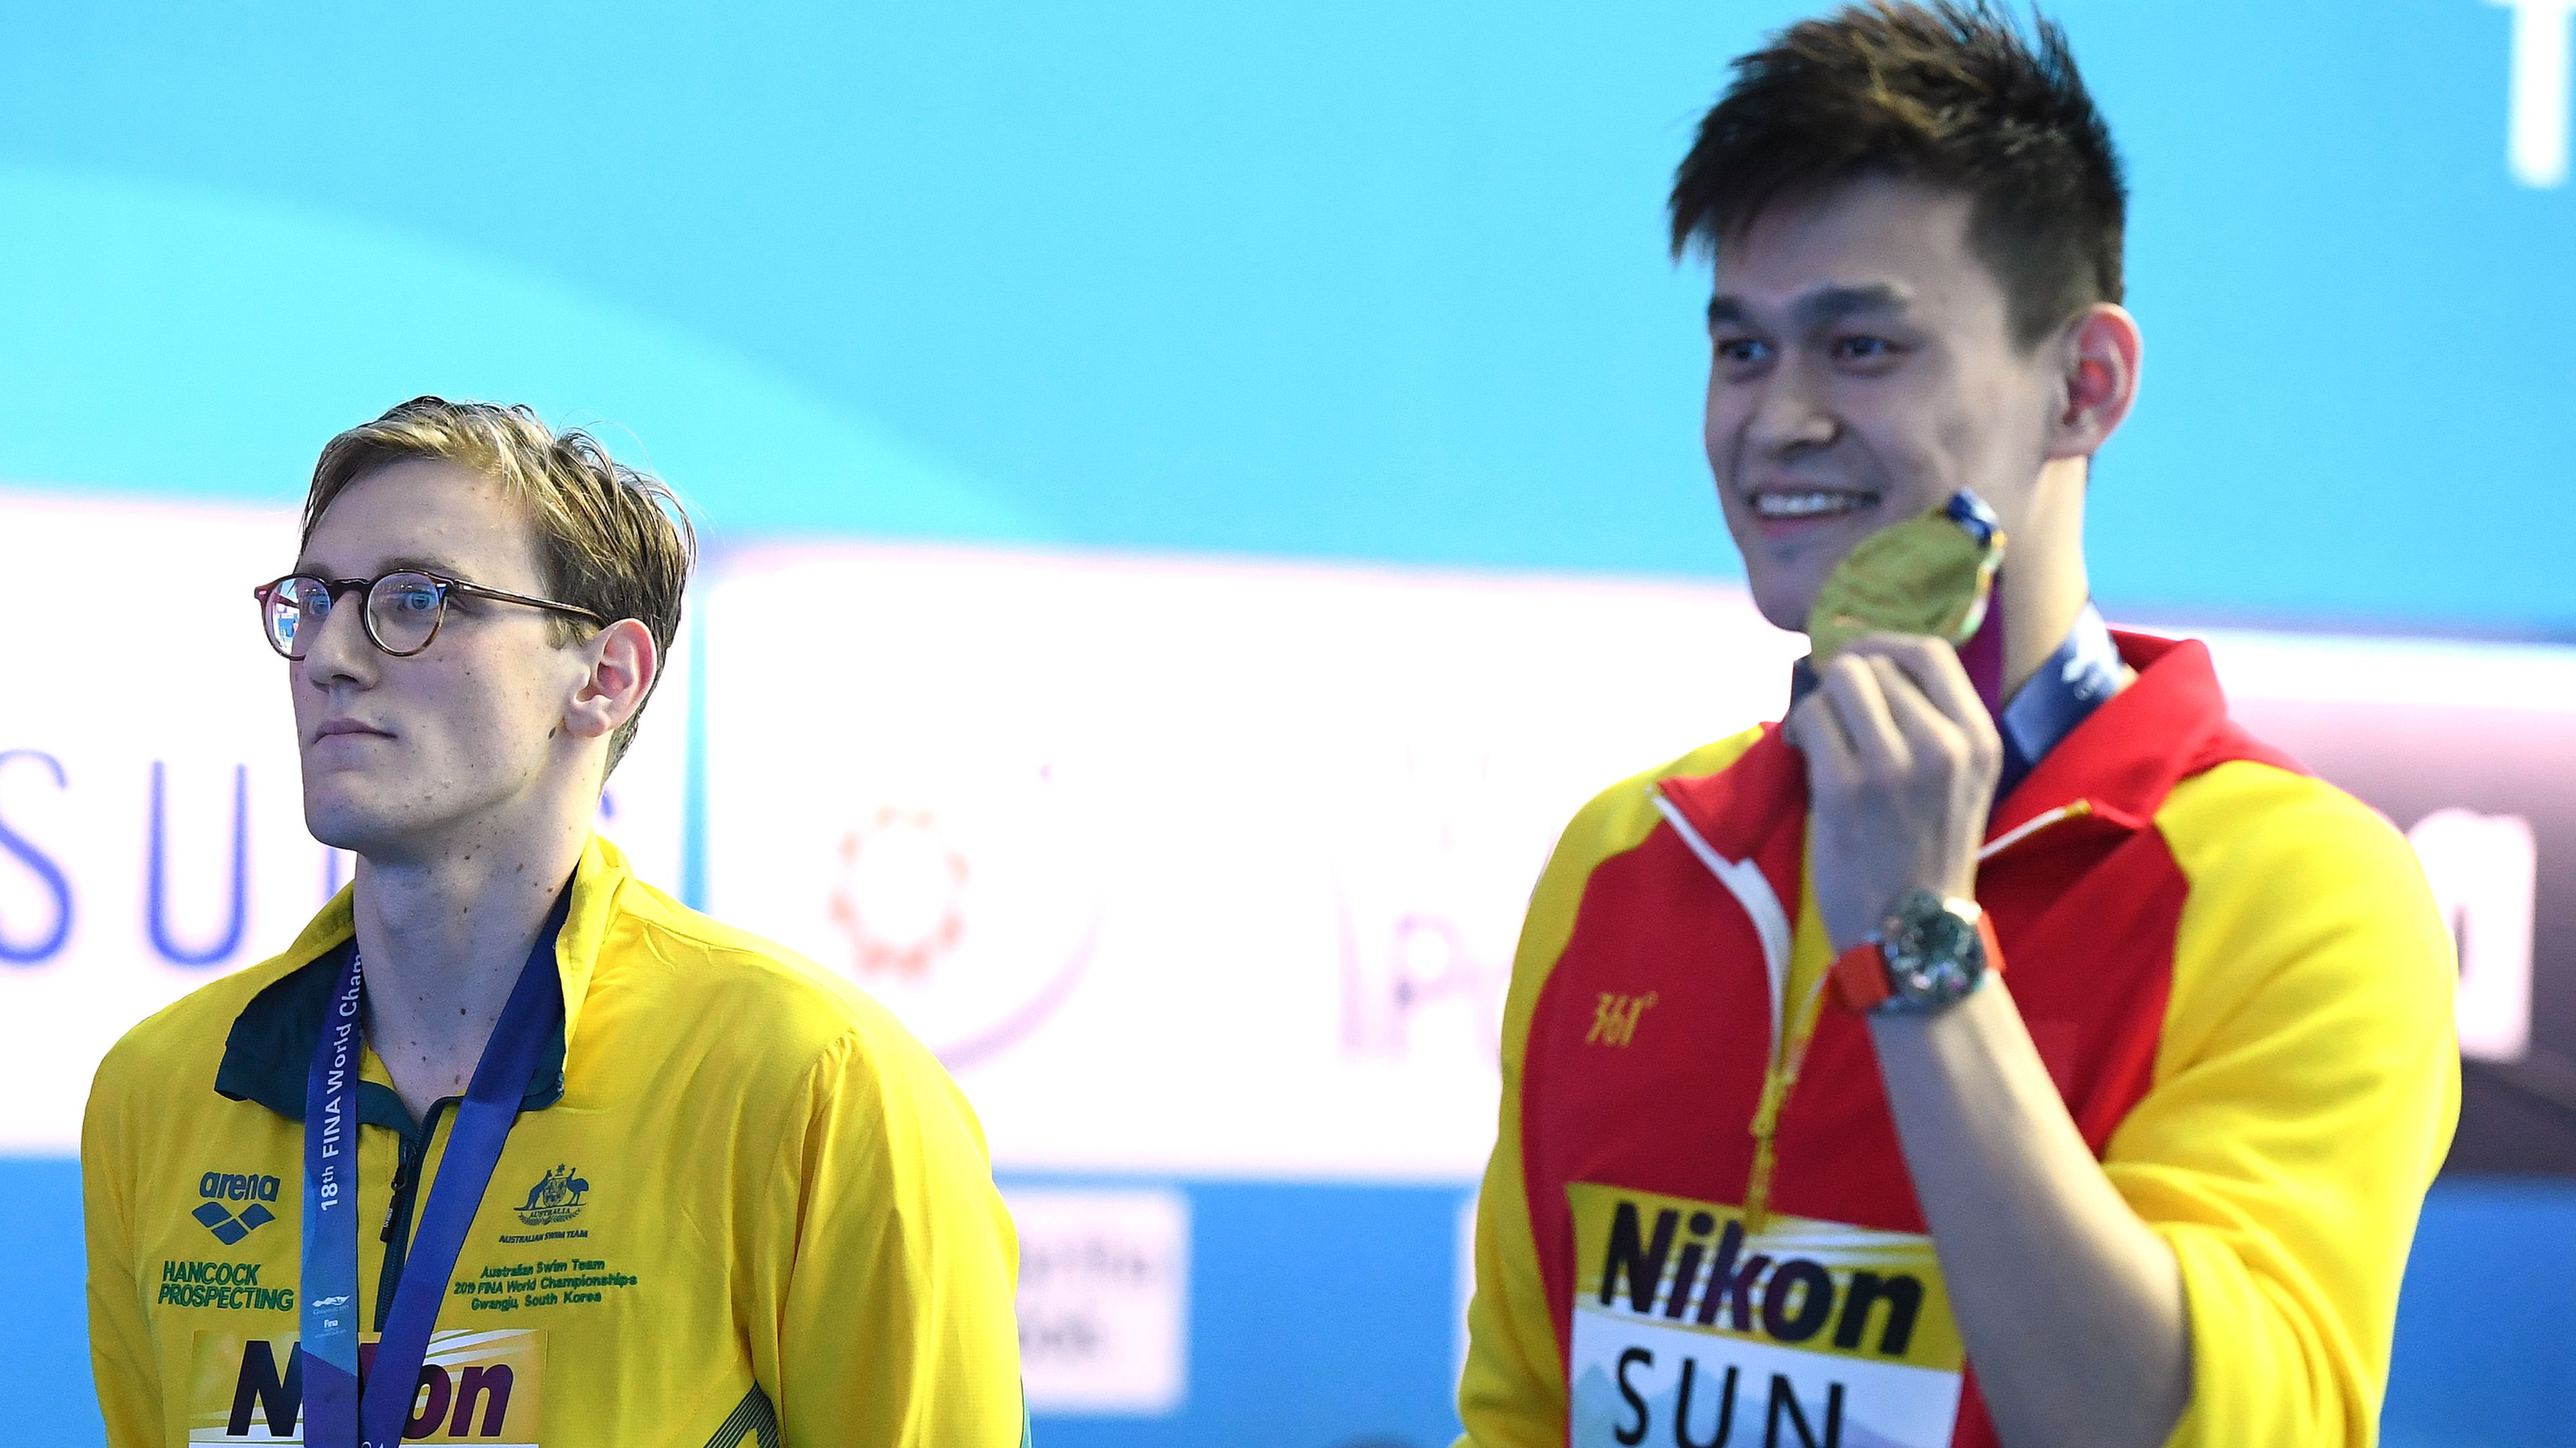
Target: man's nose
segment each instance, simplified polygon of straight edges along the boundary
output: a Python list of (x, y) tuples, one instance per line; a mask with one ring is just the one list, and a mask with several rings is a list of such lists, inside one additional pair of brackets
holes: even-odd
[(381, 658), (364, 631), (365, 593), (354, 591), (341, 595), (311, 628), (304, 659), (297, 666), (308, 684), (325, 689), (336, 679), (347, 679), (362, 683), (372, 683)]
[(1828, 446), (1835, 440), (1840, 427), (1819, 381), (1807, 368), (1792, 361), (1772, 369), (1761, 381), (1761, 391), (1747, 424), (1747, 440), (1758, 452), (1775, 455)]

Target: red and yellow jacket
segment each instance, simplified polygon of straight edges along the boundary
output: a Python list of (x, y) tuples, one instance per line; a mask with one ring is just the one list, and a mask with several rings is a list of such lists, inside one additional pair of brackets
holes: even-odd
[[(1467, 1444), (1715, 1442), (1730, 1413), (1738, 1442), (1863, 1441), (1996, 1441), (1954, 1329), (1862, 1020), (1815, 1004), (1828, 952), (1803, 873), (1804, 762), (1766, 725), (1606, 790), (1574, 819), (1536, 889), (1519, 945), (1504, 1024), (1500, 1133), (1479, 1200), (1470, 1351), (1459, 1394)], [(2367, 1444), (2375, 1438), (2402, 1267), (2424, 1193), (2446, 1150), (2458, 1111), (2452, 944), (2406, 841), (2383, 819), (2234, 727), (2203, 646), (2123, 633), (2117, 642), (2137, 678), (2058, 744), (1997, 811), (1976, 886), (2010, 964), (2011, 992), (2074, 1120), (2127, 1203), (2171, 1244), (2181, 1267), (2192, 1332), (2192, 1397), (2174, 1444)]]

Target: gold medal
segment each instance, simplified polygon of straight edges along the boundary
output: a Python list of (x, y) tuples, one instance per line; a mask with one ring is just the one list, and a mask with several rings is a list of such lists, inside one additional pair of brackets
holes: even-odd
[(1975, 636), (1984, 619), (1994, 576), (2003, 558), (2006, 538), (1990, 509), (1964, 489), (1944, 505), (1879, 530), (1859, 543), (1833, 570), (1822, 587), (1807, 620), (1814, 664), (1821, 666), (1855, 636), (1876, 632), (1937, 637), (1959, 646)]

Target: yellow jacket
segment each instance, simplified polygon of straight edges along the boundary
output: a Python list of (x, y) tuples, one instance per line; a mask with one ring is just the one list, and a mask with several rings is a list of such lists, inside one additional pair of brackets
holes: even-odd
[[(594, 837), (582, 856), (557, 950), (565, 1007), (563, 1034), (529, 1092), (449, 1283), (407, 1440), (590, 1445), (1001, 1448), (1025, 1437), (1013, 1300), (1017, 1249), (973, 1111), (940, 1065), (876, 1003), (807, 961), (685, 908), (634, 877), (615, 848)], [(111, 1445), (250, 1440), (299, 1432), (298, 1287), (305, 1072), (334, 973), (354, 935), (346, 890), (279, 957), (209, 984), (131, 1030), (102, 1062), (87, 1106), (82, 1147), (93, 1365)], [(448, 1102), (415, 1127), (371, 1051), (359, 1086), (361, 1223), (359, 1271), (362, 1321), (380, 1326), (392, 1278), (454, 1118)]]
[[(1997, 1440), (1960, 1339), (1862, 1019), (1816, 1005), (1831, 954), (1808, 887), (1805, 765), (1767, 725), (1605, 791), (1571, 823), (1534, 893), (1503, 1020), (1501, 1127), (1479, 1205), (1461, 1414), (1471, 1448), (1706, 1440), (1731, 1406), (1737, 1438), (1830, 1441), (1847, 1415), (1857, 1440), (1987, 1448)], [(2192, 1392), (2172, 1448), (2363, 1448), (2375, 1441), (2402, 1272), (2421, 1202), (2450, 1144), (2459, 1101), (2452, 944), (2411, 849), (2389, 822), (2236, 729), (2202, 646), (2121, 633), (2118, 647), (2138, 678), (2068, 734), (1998, 809), (1975, 886), (2000, 940), (2011, 995), (2075, 1123), (2125, 1202), (2173, 1248), (2188, 1304)]]

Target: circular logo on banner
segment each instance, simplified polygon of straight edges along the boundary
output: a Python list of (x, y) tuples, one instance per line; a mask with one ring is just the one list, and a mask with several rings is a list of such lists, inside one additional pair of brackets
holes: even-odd
[(838, 947), (823, 957), (896, 1014), (952, 1070), (1002, 1053), (1039, 1027), (1069, 997), (1090, 963), (1102, 919), (1101, 888), (1050, 769), (1040, 768), (1034, 781), (917, 781), (900, 795), (849, 808), (834, 838), (831, 878), (823, 908)]
[(967, 858), (947, 842), (930, 812), (882, 808), (868, 825), (845, 833), (839, 848), (841, 874), (830, 901), (830, 916), (850, 940), (853, 969), (863, 982), (888, 973), (917, 982), (955, 951), (963, 935), (965, 897), (970, 875)]

